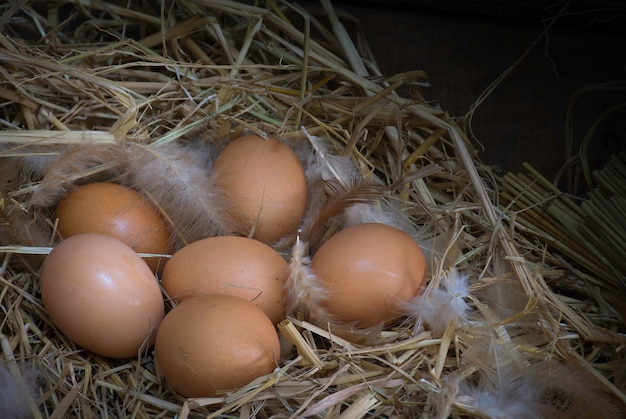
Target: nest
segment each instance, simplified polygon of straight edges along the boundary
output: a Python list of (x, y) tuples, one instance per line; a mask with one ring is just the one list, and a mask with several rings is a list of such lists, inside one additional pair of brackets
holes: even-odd
[[(14, 407), (1, 412), (18, 417), (344, 417), (622, 417), (626, 403), (624, 307), (618, 296), (624, 285), (624, 190), (610, 185), (624, 185), (624, 156), (617, 156), (597, 178), (596, 191), (580, 206), (528, 166), (529, 173), (499, 177), (479, 160), (469, 139), (445, 111), (424, 101), (419, 92), (426, 80), (423, 72), (382, 76), (355, 21), (336, 12), (327, 0), (310, 10), (282, 0), (257, 6), (225, 0), (210, 1), (138, 2), (63, 0), (55, 2), (19, 1), (3, 6), (0, 41), (0, 161), (2, 166), (0, 303), (3, 311), (0, 339), (5, 369), (0, 370), (0, 383), (14, 382), (15, 390), (1, 390)], [(175, 393), (160, 376), (149, 349), (132, 359), (116, 360), (100, 357), (75, 346), (50, 322), (39, 296), (38, 275), (40, 263), (56, 241), (53, 205), (58, 196), (73, 185), (95, 179), (111, 179), (130, 169), (106, 151), (120, 147), (146, 150), (198, 141), (211, 148), (246, 131), (309, 146), (311, 137), (323, 138), (330, 154), (351, 157), (362, 179), (386, 186), (382, 200), (399, 212), (429, 256), (429, 279), (423, 297), (437, 302), (441, 310), (430, 314), (409, 306), (406, 318), (366, 342), (339, 336), (293, 312), (279, 327), (281, 334), (294, 345), (274, 371), (242, 388), (203, 399), (186, 399)], [(79, 156), (50, 176), (32, 162), (54, 162), (76, 149)]]

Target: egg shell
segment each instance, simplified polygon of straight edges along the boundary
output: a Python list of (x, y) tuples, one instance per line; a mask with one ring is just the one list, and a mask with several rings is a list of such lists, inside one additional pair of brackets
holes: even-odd
[(214, 183), (226, 207), (235, 208), (242, 213), (231, 227), (235, 233), (246, 236), (254, 229), (253, 238), (269, 243), (276, 241), (282, 237), (296, 232), (304, 215), (307, 203), (307, 181), (302, 164), (293, 150), (287, 145), (275, 138), (264, 139), (257, 135), (245, 135), (232, 141), (220, 152), (213, 166)]
[[(133, 189), (118, 184), (106, 182), (83, 184), (72, 191), (59, 201), (56, 210), (56, 216), (58, 220), (58, 231), (64, 239), (80, 233), (94, 233), (105, 234), (120, 239), (139, 253), (168, 254), (172, 251), (172, 247), (169, 230), (156, 208), (139, 193)], [(163, 258), (151, 257), (144, 259), (155, 273), (164, 262)]]
[(284, 319), (286, 306), (284, 286), (288, 270), (287, 263), (280, 254), (268, 245), (255, 239), (236, 236), (217, 236), (196, 241), (178, 250), (165, 265), (161, 278), (163, 288), (167, 294), (178, 302), (195, 295), (208, 293), (213, 294), (217, 293), (234, 295), (251, 302), (264, 311), (275, 325)]
[(330, 292), (324, 306), (335, 319), (341, 322), (355, 322), (358, 327), (370, 327), (383, 323), (387, 324), (400, 318), (399, 301), (407, 301), (420, 293), (427, 273), (424, 254), (418, 244), (405, 232), (389, 225), (378, 223), (365, 223), (351, 226), (337, 232), (324, 242), (312, 257), (311, 268)]
[(88, 350), (106, 357), (121, 358), (136, 356), (143, 343), (150, 337), (149, 344), (153, 343), (155, 332), (165, 314), (163, 296), (159, 285), (152, 271), (136, 252), (120, 240), (110, 236), (93, 233), (83, 233), (67, 238), (55, 246), (45, 260), (41, 268), (39, 285), (43, 303), (52, 321), (71, 341)]
[(247, 384), (258, 377), (271, 373), (278, 364), (280, 353), (279, 339), (274, 325), (262, 311), (251, 303), (235, 296), (222, 294), (205, 294), (188, 299), (173, 308), (165, 317), (158, 331), (155, 346), (155, 359), (167, 383), (176, 391), (186, 397), (209, 397), (221, 390), (230, 390)]

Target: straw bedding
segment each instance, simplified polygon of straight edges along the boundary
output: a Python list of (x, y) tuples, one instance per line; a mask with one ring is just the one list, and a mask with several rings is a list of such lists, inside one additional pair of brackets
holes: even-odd
[[(295, 4), (278, 1), (256, 6), (224, 0), (178, 0), (173, 2), (74, 0), (47, 2), (19, 0), (2, 6), (0, 21), (0, 159), (2, 182), (0, 201), (0, 288), (1, 324), (0, 412), (2, 417), (342, 417), (623, 417), (626, 401), (624, 304), (620, 299), (624, 282), (624, 156), (616, 156), (605, 170), (595, 174), (595, 191), (579, 205), (534, 171), (500, 178), (480, 162), (470, 142), (446, 111), (424, 102), (418, 92), (426, 77), (421, 71), (390, 77), (381, 75), (358, 29), (348, 32), (327, 1), (308, 11)], [(429, 257), (429, 283), (423, 295), (407, 304), (405, 319), (371, 337), (339, 337), (295, 311), (279, 327), (281, 334), (294, 345), (274, 371), (243, 388), (207, 399), (184, 399), (171, 390), (160, 375), (149, 349), (128, 360), (105, 359), (74, 346), (50, 323), (38, 293), (38, 268), (55, 241), (53, 204), (75, 184), (95, 180), (122, 180), (141, 187), (172, 222), (191, 216), (172, 212), (174, 206), (192, 211), (189, 186), (152, 161), (170, 154), (187, 161), (214, 153), (224, 141), (249, 131), (280, 137), (301, 151), (326, 156), (325, 164), (349, 158), (360, 179), (386, 186), (379, 201), (418, 241)], [(182, 224), (174, 226), (181, 244), (216, 231)], [(291, 241), (277, 245), (292, 265)], [(338, 226), (327, 221), (320, 238)]]

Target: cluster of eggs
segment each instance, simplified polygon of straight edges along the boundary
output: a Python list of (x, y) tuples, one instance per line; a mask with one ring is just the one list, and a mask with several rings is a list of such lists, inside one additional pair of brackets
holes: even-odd
[[(195, 241), (174, 251), (168, 226), (155, 206), (137, 191), (115, 183), (95, 183), (79, 186), (60, 201), (56, 209), (59, 235), (64, 238), (54, 247), (41, 267), (40, 288), (43, 303), (53, 323), (72, 341), (83, 348), (106, 357), (119, 358), (132, 357), (154, 345), (156, 364), (170, 386), (185, 397), (208, 397), (221, 390), (233, 389), (271, 372), (279, 365), (281, 349), (276, 325), (285, 318), (286, 302), (285, 282), (289, 273), (288, 261), (270, 245), (282, 237), (296, 232), (304, 217), (307, 205), (307, 181), (302, 164), (292, 149), (278, 139), (247, 135), (232, 141), (220, 153), (214, 164), (215, 184), (235, 216), (232, 226), (249, 226), (235, 235), (210, 237)], [(398, 319), (398, 301), (406, 301), (419, 293), (426, 274), (426, 264), (420, 247), (403, 231), (385, 224), (367, 223), (348, 227), (331, 236), (312, 256), (311, 267), (329, 293), (323, 307), (339, 322), (357, 323), (361, 328)], [(173, 309), (165, 310), (166, 298), (173, 302)]]

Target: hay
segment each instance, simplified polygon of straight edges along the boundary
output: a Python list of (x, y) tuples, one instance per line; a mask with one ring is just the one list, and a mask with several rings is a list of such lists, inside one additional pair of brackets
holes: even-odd
[[(361, 33), (348, 34), (329, 2), (323, 2), (324, 14), (313, 14), (293, 3), (268, 1), (265, 8), (224, 0), (189, 0), (170, 3), (67, 0), (41, 3), (22, 0), (3, 7), (0, 36), (0, 161), (2, 165), (0, 302), (4, 315), (1, 325), (2, 358), (15, 380), (37, 371), (33, 393), (20, 405), (25, 417), (345, 417), (515, 417), (549, 415), (564, 417), (619, 417), (626, 406), (623, 315), (616, 310), (612, 297), (623, 289), (623, 262), (589, 246), (595, 222), (608, 219), (597, 207), (607, 207), (596, 195), (581, 207), (553, 189), (536, 172), (499, 179), (475, 156), (472, 145), (447, 113), (424, 102), (418, 94), (409, 99), (395, 93), (400, 85), (421, 86), (422, 72), (384, 77), (362, 47)], [(408, 312), (406, 320), (384, 330), (368, 345), (337, 336), (304, 318), (290, 317), (278, 327), (295, 347), (274, 372), (236, 390), (208, 399), (184, 399), (173, 392), (156, 370), (150, 349), (129, 360), (109, 360), (76, 348), (51, 324), (38, 297), (38, 265), (55, 241), (52, 207), (28, 205), (33, 196), (49, 187), (35, 171), (19, 172), (21, 162), (35, 156), (55, 158), (70, 147), (93, 143), (99, 147), (135, 145), (150, 148), (202, 138), (211, 146), (248, 130), (274, 135), (294, 143), (308, 142), (308, 136), (323, 136), (333, 154), (352, 156), (363, 179), (394, 186), (384, 196), (418, 232), (430, 256), (430, 279), (425, 297), (445, 296), (465, 302), (471, 310), (453, 318), (440, 333), (429, 329), (427, 319)], [(118, 160), (91, 161), (81, 170), (63, 174), (69, 183), (116, 175)], [(449, 272), (454, 269), (468, 274), (467, 288), (455, 287)]]

